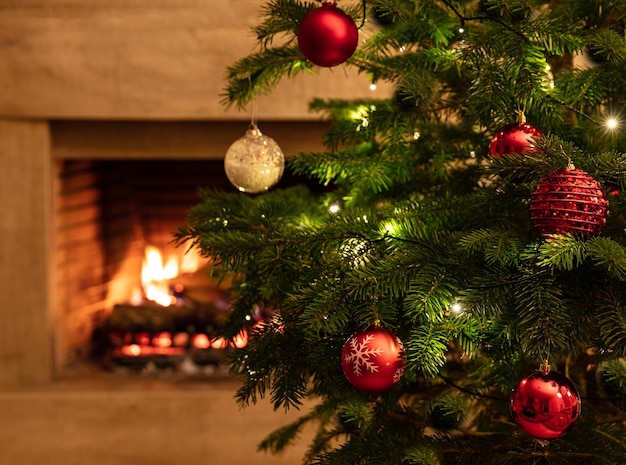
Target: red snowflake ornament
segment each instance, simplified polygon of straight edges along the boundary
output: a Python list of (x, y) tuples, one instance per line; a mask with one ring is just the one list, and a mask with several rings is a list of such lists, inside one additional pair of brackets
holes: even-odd
[(379, 393), (387, 390), (400, 380), (404, 372), (404, 362), (402, 358), (402, 343), (396, 335), (385, 329), (378, 327), (372, 327), (364, 331), (355, 333), (345, 343), (342, 352), (342, 367), (344, 374), (350, 383), (358, 389), (365, 392)]

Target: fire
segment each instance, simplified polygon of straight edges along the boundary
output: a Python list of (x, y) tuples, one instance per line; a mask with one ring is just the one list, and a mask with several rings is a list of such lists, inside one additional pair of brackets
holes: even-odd
[(151, 246), (147, 246), (145, 252), (145, 258), (142, 266), (141, 281), (145, 296), (149, 300), (153, 301), (163, 306), (170, 306), (176, 302), (175, 297), (171, 294), (170, 289), (169, 280), (173, 279), (178, 276), (179, 270), (177, 257), (170, 257), (164, 265), (162, 254), (157, 247)]
[(157, 247), (151, 246), (147, 246), (145, 250), (145, 256), (142, 267), (141, 276), (141, 281), (143, 292), (145, 298), (166, 307), (174, 304), (178, 301), (172, 292), (172, 287), (177, 285), (172, 280), (178, 277), (180, 273), (192, 273), (198, 269), (200, 265), (200, 258), (198, 254), (189, 251), (181, 256), (171, 255), (164, 261), (162, 253)]

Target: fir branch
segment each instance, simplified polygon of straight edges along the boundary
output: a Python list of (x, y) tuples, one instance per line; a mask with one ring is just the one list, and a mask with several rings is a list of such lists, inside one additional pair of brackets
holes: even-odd
[(287, 41), (284, 45), (289, 45), (296, 37), (298, 27), (303, 17), (310, 11), (315, 8), (315, 4), (310, 2), (304, 3), (299, 1), (289, 0), (272, 0), (260, 8), (261, 14), (264, 20), (252, 29), (261, 48), (265, 49), (271, 44), (277, 35), (283, 35)]
[(439, 377), (448, 385), (459, 391), (469, 395), (475, 397), (493, 400), (500, 402), (510, 402), (509, 398), (500, 397), (486, 394), (484, 394), (467, 389), (453, 382), (450, 378), (443, 375), (439, 373)]
[(623, 246), (614, 241), (613, 239), (604, 237), (598, 237), (588, 240), (587, 247), (590, 258), (599, 266), (603, 268), (615, 278), (621, 281), (626, 281), (626, 251)]
[(587, 247), (584, 241), (581, 241), (570, 235), (561, 235), (555, 234), (546, 239), (539, 247), (537, 257), (537, 263), (541, 266), (550, 266), (554, 268), (566, 270), (572, 270), (581, 264), (586, 258)]
[(623, 294), (619, 291), (610, 288), (606, 293), (598, 297), (595, 307), (597, 312), (594, 318), (599, 332), (599, 336), (602, 342), (603, 350), (610, 351), (621, 356), (626, 356), (626, 303)]
[(421, 373), (427, 378), (432, 378), (438, 376), (440, 369), (445, 365), (446, 359), (445, 355), (448, 349), (448, 335), (446, 331), (442, 331), (437, 325), (425, 323), (418, 327), (414, 328), (411, 332), (409, 339), (405, 343), (405, 357), (407, 365), (407, 369)]
[(522, 32), (514, 28), (505, 22), (498, 18), (493, 16), (478, 15), (476, 16), (464, 16), (450, 1), (446, 0), (441, 1), (457, 16), (460, 21), (461, 25), (463, 25), (467, 22), (472, 21), (492, 21), (496, 23), (517, 35), (522, 39), (526, 41), (530, 40), (522, 33)]
[(255, 96), (270, 94), (279, 81), (285, 76), (294, 76), (300, 72), (310, 70), (312, 65), (306, 61), (297, 46), (285, 45), (280, 47), (268, 48), (243, 58), (227, 69), (227, 86), (223, 95), (223, 105), (237, 104), (240, 109), (246, 106)]

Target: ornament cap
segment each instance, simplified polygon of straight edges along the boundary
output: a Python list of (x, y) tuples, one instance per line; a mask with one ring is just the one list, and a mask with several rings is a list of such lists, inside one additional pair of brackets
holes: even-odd
[(548, 360), (547, 360), (540, 364), (539, 370), (543, 373), (546, 374), (550, 372), (551, 368), (551, 366)]
[(263, 134), (254, 122), (251, 122), (246, 132), (247, 137), (248, 136), (257, 137), (261, 137)]

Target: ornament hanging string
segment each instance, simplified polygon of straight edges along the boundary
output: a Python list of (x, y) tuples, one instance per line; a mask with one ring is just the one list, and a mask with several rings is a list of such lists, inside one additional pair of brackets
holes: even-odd
[[(251, 121), (249, 127), (250, 130), (256, 130), (258, 129), (257, 122), (257, 115), (256, 100), (253, 98), (251, 102)], [(252, 83), (251, 78), (252, 77), (248, 76), (248, 80), (250, 88), (250, 92), (252, 93), (252, 89), (253, 87)]]
[(366, 4), (366, 0), (362, 0), (362, 19), (360, 24), (357, 29), (361, 29), (364, 25), (366, 20), (366, 13), (367, 9)]

